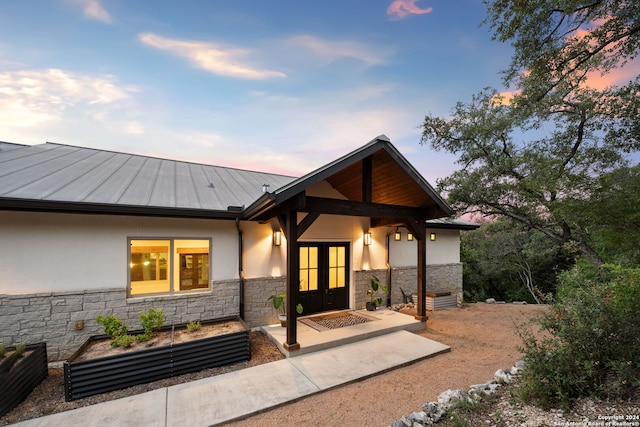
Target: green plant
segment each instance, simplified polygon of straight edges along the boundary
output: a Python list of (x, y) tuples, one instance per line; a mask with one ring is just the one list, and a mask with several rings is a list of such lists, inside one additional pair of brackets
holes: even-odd
[(202, 328), (200, 327), (202, 326), (200, 322), (198, 321), (189, 321), (187, 325), (187, 329), (189, 332), (193, 332), (197, 331)]
[(122, 347), (127, 348), (131, 346), (134, 341), (134, 337), (131, 335), (125, 334), (119, 336), (113, 341), (111, 342), (111, 346), (114, 347)]
[(367, 290), (367, 294), (370, 298), (370, 303), (378, 305), (382, 304), (383, 298), (378, 295), (379, 290), (386, 294), (388, 291), (387, 287), (383, 285), (380, 285), (379, 279), (373, 274), (369, 284), (369, 289)]
[[(286, 316), (286, 295), (285, 291), (277, 294), (271, 295), (268, 300), (272, 301), (273, 307), (277, 312), (278, 310), (279, 315)], [(296, 304), (296, 312), (301, 315), (303, 311), (303, 306), (300, 304)]]
[(2, 344), (0, 344), (0, 359), (5, 357), (5, 346)]
[(141, 342), (149, 341), (153, 335), (153, 332), (157, 330), (163, 326), (165, 319), (165, 315), (162, 309), (158, 309), (150, 308), (148, 311), (139, 313), (139, 317), (141, 321), (141, 325), (145, 332), (136, 336), (136, 339)]
[(126, 335), (128, 331), (127, 325), (124, 325), (123, 321), (117, 318), (117, 316), (111, 314), (106, 316), (100, 315), (96, 317), (97, 323), (103, 326), (103, 329), (106, 335), (115, 340), (118, 336)]
[(26, 343), (20, 343), (15, 346), (15, 353), (17, 356), (18, 357), (22, 357), (26, 349)]
[(468, 426), (468, 422), (461, 416), (456, 412), (452, 412), (454, 413), (451, 413), (445, 425), (448, 427), (466, 427)]
[(575, 268), (560, 275), (560, 283), (555, 304), (533, 322), (544, 332), (539, 339), (529, 327), (520, 327), (517, 331), (523, 342), (520, 349), (524, 354), (526, 366), (522, 374), (521, 396), (527, 400), (533, 400), (543, 407), (553, 406), (570, 407), (573, 400), (580, 397), (589, 397), (613, 399), (625, 399), (640, 390), (640, 361), (637, 356), (637, 344), (640, 340), (640, 330), (637, 326), (640, 322), (640, 269), (625, 269), (615, 266), (605, 266), (600, 270), (586, 264), (578, 264)]

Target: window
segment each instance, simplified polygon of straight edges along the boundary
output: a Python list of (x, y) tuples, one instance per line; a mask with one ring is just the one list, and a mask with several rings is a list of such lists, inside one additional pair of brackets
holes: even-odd
[(209, 289), (210, 265), (210, 240), (206, 239), (193, 240), (189, 239), (130, 239), (129, 282), (130, 296), (153, 294), (157, 294)]

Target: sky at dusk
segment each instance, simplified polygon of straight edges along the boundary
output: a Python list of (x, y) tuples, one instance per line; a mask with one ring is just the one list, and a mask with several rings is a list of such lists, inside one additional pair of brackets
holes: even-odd
[(421, 122), (426, 114), (447, 115), (457, 101), (470, 101), (471, 95), (488, 86), (501, 89), (500, 71), (509, 65), (511, 46), (492, 41), (488, 27), (480, 25), (486, 14), (481, 0), (269, 0), (206, 1), (132, 0), (22, 0), (1, 2), (0, 17), (0, 140), (30, 145), (51, 142), (300, 176), (359, 147), (384, 133), (431, 184), (452, 172), (454, 157), (419, 145)]

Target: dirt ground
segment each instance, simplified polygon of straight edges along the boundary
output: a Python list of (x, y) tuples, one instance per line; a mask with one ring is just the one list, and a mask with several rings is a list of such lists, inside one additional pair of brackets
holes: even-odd
[[(467, 389), (472, 384), (483, 383), (492, 378), (496, 370), (510, 368), (521, 356), (517, 350), (518, 341), (514, 333), (514, 325), (522, 323), (544, 310), (545, 306), (505, 304), (470, 304), (463, 308), (429, 313), (426, 330), (421, 335), (450, 346), (452, 352), (441, 355), (358, 382), (299, 400), (234, 423), (229, 426), (259, 425), (263, 427), (289, 425), (322, 426), (389, 426), (393, 420), (420, 409), (425, 400), (435, 401), (440, 393), (447, 389)], [(19, 406), (0, 420), (0, 426), (50, 414), (123, 397), (175, 384), (187, 382), (281, 359), (283, 357), (262, 333), (252, 333), (252, 361), (221, 368), (215, 368), (70, 402), (64, 402), (62, 369), (52, 369), (48, 378)]]
[(394, 419), (421, 410), (424, 400), (436, 401), (439, 394), (448, 389), (468, 389), (471, 384), (483, 383), (493, 378), (496, 369), (509, 369), (522, 356), (516, 349), (519, 342), (514, 333), (514, 325), (525, 322), (547, 307), (543, 306), (508, 304), (480, 304), (469, 304), (465, 308), (428, 313), (427, 329), (419, 334), (452, 347), (451, 352), (348, 385), (306, 398), (228, 425), (236, 427), (248, 425), (258, 425), (262, 427), (273, 427), (285, 425), (312, 426), (388, 427)]

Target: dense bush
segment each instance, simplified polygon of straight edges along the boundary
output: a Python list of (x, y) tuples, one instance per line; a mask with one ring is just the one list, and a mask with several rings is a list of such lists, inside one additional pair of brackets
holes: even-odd
[(105, 334), (112, 338), (111, 347), (130, 347), (133, 341), (133, 337), (128, 334), (128, 328), (121, 319), (114, 315), (112, 314), (106, 316), (100, 315), (96, 317), (97, 323), (103, 326)]
[(518, 332), (523, 340), (521, 351), (525, 354), (526, 367), (522, 376), (522, 398), (534, 401), (543, 406), (556, 406), (569, 407), (574, 398), (590, 396), (605, 399), (624, 399), (640, 391), (640, 285), (640, 269), (625, 269), (615, 266), (605, 266), (603, 271), (587, 265), (579, 264), (573, 269), (561, 274), (556, 301), (549, 310), (535, 320), (541, 330), (541, 337), (536, 338), (531, 328), (520, 328)]
[(163, 326), (165, 319), (165, 315), (162, 309), (157, 309), (151, 308), (145, 312), (141, 312), (139, 315), (141, 321), (141, 325), (145, 332), (142, 334), (137, 335), (136, 339), (141, 342), (149, 341), (155, 331)]

